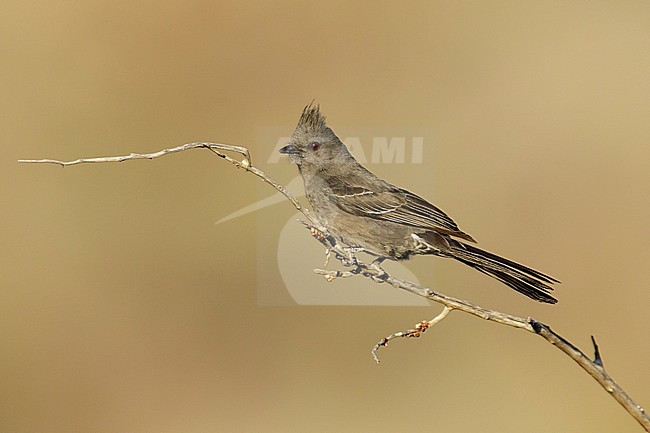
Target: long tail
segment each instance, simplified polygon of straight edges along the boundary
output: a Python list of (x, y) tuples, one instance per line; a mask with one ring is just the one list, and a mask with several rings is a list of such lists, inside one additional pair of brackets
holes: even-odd
[(453, 240), (450, 244), (450, 248), (447, 252), (451, 257), (488, 275), (502, 282), (517, 291), (535, 300), (546, 303), (554, 304), (558, 301), (549, 294), (554, 289), (549, 285), (560, 281), (538, 271), (468, 244)]

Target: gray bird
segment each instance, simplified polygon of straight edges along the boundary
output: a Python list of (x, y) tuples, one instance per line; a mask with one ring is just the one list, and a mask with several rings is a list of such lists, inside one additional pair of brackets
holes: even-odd
[(303, 179), (306, 195), (319, 221), (338, 242), (354, 250), (360, 250), (377, 257), (376, 264), (386, 259), (405, 260), (416, 254), (428, 254), (455, 259), (500, 281), (517, 291), (537, 301), (548, 303), (557, 303), (549, 293), (554, 289), (549, 285), (559, 281), (538, 271), (478, 248), (468, 242), (476, 243), (470, 235), (460, 230), (455, 222), (441, 210), (416, 194), (391, 184), (377, 177), (356, 161), (342, 142), (328, 126), (318, 106), (308, 105), (304, 110), (289, 143), (279, 151), (289, 156), (290, 161), (296, 164)]

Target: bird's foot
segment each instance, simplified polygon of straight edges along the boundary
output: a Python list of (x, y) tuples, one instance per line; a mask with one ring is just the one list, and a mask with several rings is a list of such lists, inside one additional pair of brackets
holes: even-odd
[(376, 282), (383, 282), (389, 277), (388, 273), (381, 267), (381, 263), (386, 259), (383, 257), (379, 257), (372, 262), (369, 266), (369, 269), (377, 273), (370, 277)]
[(363, 249), (359, 247), (343, 247), (342, 249), (347, 255), (347, 257), (343, 256), (339, 257), (342, 263), (346, 267), (359, 267), (358, 261), (354, 253), (363, 251)]

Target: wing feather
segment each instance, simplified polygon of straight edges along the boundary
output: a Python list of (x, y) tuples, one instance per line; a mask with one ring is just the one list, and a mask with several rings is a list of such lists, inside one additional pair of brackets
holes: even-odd
[(471, 241), (475, 241), (471, 236), (461, 231), (453, 220), (440, 209), (415, 194), (403, 189), (387, 184), (378, 191), (373, 191), (367, 188), (349, 184), (339, 178), (330, 178), (328, 183), (334, 195), (334, 199), (338, 207), (344, 211), (354, 215), (377, 219), (451, 235)]

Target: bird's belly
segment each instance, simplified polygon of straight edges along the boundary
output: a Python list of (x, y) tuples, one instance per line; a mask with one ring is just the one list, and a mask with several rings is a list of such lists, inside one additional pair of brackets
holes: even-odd
[(411, 235), (413, 230), (409, 227), (384, 221), (378, 221), (370, 218), (342, 215), (338, 214), (327, 226), (331, 234), (340, 242), (351, 247), (359, 247), (371, 254), (396, 260), (408, 259), (410, 255), (416, 253), (416, 244)]

